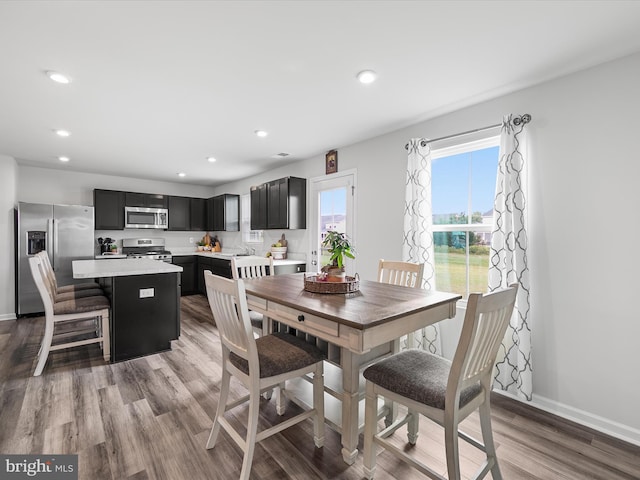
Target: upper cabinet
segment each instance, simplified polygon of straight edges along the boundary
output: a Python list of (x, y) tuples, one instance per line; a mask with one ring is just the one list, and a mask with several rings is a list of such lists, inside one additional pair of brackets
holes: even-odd
[[(125, 206), (153, 208), (167, 208), (169, 212), (168, 219), (168, 230), (177, 231), (207, 231), (207, 199), (164, 195), (95, 189), (94, 194), (95, 220), (95, 230), (123, 230), (125, 226)], [(237, 218), (235, 230), (239, 228)], [(236, 218), (238, 215), (238, 209), (236, 204)]]
[(250, 192), (251, 218), (251, 230), (264, 230), (268, 228), (267, 223), (267, 184), (263, 184), (251, 187)]
[(202, 198), (190, 198), (190, 229), (193, 231), (204, 231), (207, 229), (206, 206), (207, 200)]
[(124, 218), (125, 192), (109, 190), (94, 189), (94, 200), (95, 230), (120, 230), (124, 229)]
[(251, 188), (251, 228), (255, 230), (262, 229), (306, 229), (306, 179), (295, 177), (286, 177)]
[(225, 194), (208, 199), (207, 204), (207, 229), (213, 231), (239, 231), (239, 195)]
[(190, 198), (186, 197), (173, 196), (169, 196), (168, 199), (169, 220), (168, 225), (168, 230), (177, 231), (186, 231), (191, 229), (190, 220)]
[(131, 192), (125, 192), (125, 206), (136, 207), (161, 208), (168, 208), (168, 196), (160, 194), (137, 193)]

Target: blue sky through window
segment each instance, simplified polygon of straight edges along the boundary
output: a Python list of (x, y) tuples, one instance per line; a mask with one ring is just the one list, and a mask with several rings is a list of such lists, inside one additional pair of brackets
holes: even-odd
[[(471, 212), (480, 212), (484, 214), (493, 208), (499, 146), (469, 152), (435, 159), (432, 163), (432, 206), (434, 215), (439, 215), (457, 213), (467, 213), (469, 196), (471, 191)], [(468, 182), (471, 177), (471, 184)]]

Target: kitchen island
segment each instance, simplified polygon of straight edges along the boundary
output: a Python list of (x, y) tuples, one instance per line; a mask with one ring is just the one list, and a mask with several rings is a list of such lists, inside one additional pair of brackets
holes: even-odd
[(171, 349), (171, 340), (176, 340), (180, 333), (180, 275), (182, 267), (160, 261), (144, 259), (110, 259), (109, 261), (97, 260), (77, 260), (72, 262), (73, 277), (77, 279), (95, 279), (103, 289), (111, 304), (110, 333), (111, 343), (110, 348), (112, 361), (120, 361)]

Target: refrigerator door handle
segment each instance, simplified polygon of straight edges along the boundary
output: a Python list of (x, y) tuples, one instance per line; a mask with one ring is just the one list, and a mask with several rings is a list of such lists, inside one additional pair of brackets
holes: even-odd
[(46, 246), (46, 250), (50, 261), (53, 268), (55, 269), (55, 257), (54, 253), (55, 243), (55, 225), (53, 225), (53, 219), (47, 219)]

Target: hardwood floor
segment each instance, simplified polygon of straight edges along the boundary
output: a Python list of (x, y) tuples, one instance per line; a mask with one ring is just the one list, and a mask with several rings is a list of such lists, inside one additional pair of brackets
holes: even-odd
[[(97, 344), (52, 353), (41, 377), (32, 377), (44, 324), (41, 318), (28, 318), (0, 323), (0, 454), (79, 454), (79, 478), (90, 480), (114, 479), (225, 480), (237, 478), (241, 467), (241, 452), (224, 432), (214, 450), (205, 450), (205, 445), (216, 407), (221, 372), (219, 366), (220, 346), (205, 296), (182, 297), (182, 335), (170, 351), (116, 364), (104, 364)], [(640, 479), (640, 447), (636, 447), (498, 395), (494, 395), (492, 409), (493, 427), (503, 478), (517, 480), (600, 479), (605, 480)], [(254, 458), (252, 479), (362, 479), (363, 474), (361, 453), (353, 466), (347, 466), (341, 460), (339, 435), (328, 428), (324, 448), (316, 449), (313, 444), (311, 420), (286, 430), (258, 444)], [(422, 418), (415, 453), (445, 471), (442, 429)], [(377, 478), (402, 480), (426, 478), (385, 452), (378, 456)], [(482, 454), (461, 442), (463, 477), (469, 478), (482, 461)], [(273, 403), (263, 399), (261, 422), (266, 426), (278, 420)], [(475, 415), (463, 422), (465, 430), (479, 437), (479, 423)], [(239, 407), (232, 412), (236, 419), (246, 419), (247, 408)], [(392, 437), (404, 448), (407, 436), (400, 430)], [(299, 411), (290, 402), (286, 416)], [(237, 383), (234, 395), (244, 394)]]

